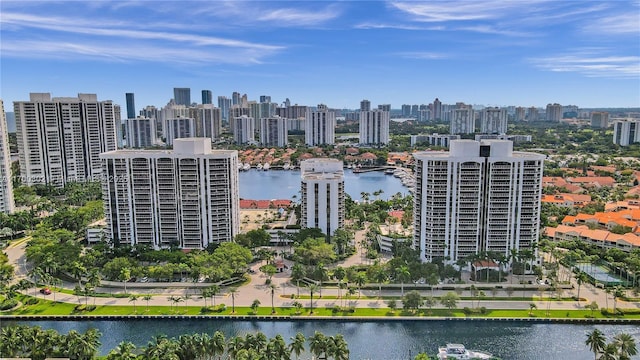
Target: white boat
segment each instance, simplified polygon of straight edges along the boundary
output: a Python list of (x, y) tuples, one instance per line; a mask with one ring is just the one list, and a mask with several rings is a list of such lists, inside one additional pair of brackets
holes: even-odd
[(250, 163), (245, 163), (243, 166), (243, 170), (248, 171), (251, 167)]
[(268, 162), (264, 164), (262, 168), (265, 172), (266, 171), (270, 169), (270, 163)]
[(289, 163), (285, 163), (283, 166), (283, 170), (289, 170), (291, 166), (290, 165)]
[(263, 169), (263, 165), (262, 164), (258, 164), (256, 167), (257, 170), (262, 170)]
[(239, 162), (237, 166), (237, 169), (240, 171), (244, 170), (243, 169), (243, 164)]
[(464, 345), (460, 344), (447, 344), (446, 347), (439, 347), (438, 358), (439, 360), (456, 359), (470, 360), (475, 359), (483, 360), (488, 359), (494, 359), (493, 355), (484, 352), (478, 351), (467, 350)]

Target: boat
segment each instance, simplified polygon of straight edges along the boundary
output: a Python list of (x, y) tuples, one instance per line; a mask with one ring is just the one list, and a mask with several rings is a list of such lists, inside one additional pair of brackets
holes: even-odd
[(393, 175), (394, 173), (394, 169), (390, 168), (389, 168), (384, 171), (385, 175)]
[(471, 350), (467, 350), (464, 345), (460, 344), (447, 344), (446, 347), (440, 347), (439, 350), (437, 359), (441, 360), (454, 359), (459, 359), (468, 360), (477, 359), (482, 360), (487, 359), (487, 360), (496, 358), (491, 354), (479, 351)]
[(404, 171), (400, 169), (395, 169), (393, 173), (394, 177), (398, 177), (398, 178), (405, 174), (405, 172)]
[(263, 165), (262, 164), (258, 164), (256, 167), (257, 170), (262, 170), (263, 169)]
[(266, 171), (270, 169), (270, 163), (268, 162), (264, 164), (262, 168), (265, 172)]
[(289, 163), (285, 163), (283, 166), (283, 170), (289, 170), (291, 166), (290, 165)]
[(244, 170), (243, 169), (243, 164), (239, 162), (237, 166), (237, 169), (240, 171)]
[(251, 167), (250, 163), (245, 163), (243, 166), (243, 170), (248, 171)]

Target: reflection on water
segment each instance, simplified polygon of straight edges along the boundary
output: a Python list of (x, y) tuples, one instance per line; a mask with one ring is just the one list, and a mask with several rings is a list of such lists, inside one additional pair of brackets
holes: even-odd
[[(343, 334), (349, 345), (352, 359), (409, 359), (419, 352), (425, 351), (433, 355), (437, 352), (437, 348), (447, 343), (462, 343), (471, 349), (488, 351), (505, 360), (510, 359), (532, 360), (545, 359), (581, 360), (593, 358), (592, 354), (584, 343), (587, 333), (597, 327), (610, 339), (619, 332), (629, 332), (640, 344), (640, 328), (632, 325), (588, 325), (536, 324), (520, 322), (464, 322), (460, 321), (354, 322), (322, 321), (242, 321), (220, 320), (128, 320), (124, 321), (73, 321), (55, 322), (38, 321), (21, 323), (56, 329), (65, 333), (72, 329), (83, 331), (96, 326), (102, 334), (102, 354), (124, 340), (130, 341), (139, 346), (147, 344), (154, 335), (165, 334), (172, 338), (187, 333), (212, 333), (217, 330), (223, 331), (226, 337), (260, 331), (270, 338), (280, 333), (287, 341), (299, 331), (308, 337), (316, 330), (328, 335)], [(6, 326), (15, 322), (0, 321), (0, 326)]]

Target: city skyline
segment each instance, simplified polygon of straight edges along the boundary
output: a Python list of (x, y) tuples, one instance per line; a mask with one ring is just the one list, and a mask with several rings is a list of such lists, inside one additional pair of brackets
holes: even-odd
[(173, 88), (190, 87), (192, 100), (199, 101), (201, 90), (211, 90), (214, 98), (231, 95), (236, 90), (254, 99), (266, 94), (279, 104), (289, 97), (292, 103), (313, 106), (321, 102), (332, 108), (357, 108), (362, 99), (368, 99), (373, 107), (390, 103), (395, 110), (403, 104), (427, 104), (437, 97), (444, 103), (462, 102), (490, 106), (545, 106), (548, 102), (585, 107), (640, 107), (640, 20), (640, 2), (561, 2), (533, 0), (508, 3), (500, 1), (470, 2), (244, 2), (194, 2), (187, 4), (171, 2), (98, 2), (80, 3), (2, 2), (0, 24), (4, 40), (0, 46), (2, 84), (0, 97), (8, 104), (27, 99), (30, 92), (51, 92), (53, 96), (73, 96), (79, 93), (97, 93), (101, 99), (111, 100), (125, 108), (125, 93), (135, 93), (137, 110), (149, 105), (164, 106), (173, 95)]

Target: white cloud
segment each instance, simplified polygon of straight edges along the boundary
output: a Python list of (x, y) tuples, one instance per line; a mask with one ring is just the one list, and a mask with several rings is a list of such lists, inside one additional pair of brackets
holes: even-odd
[(537, 67), (544, 70), (556, 72), (577, 72), (589, 77), (621, 78), (640, 79), (640, 56), (616, 55), (608, 55), (606, 49), (584, 49), (578, 50), (573, 54), (531, 59), (530, 61)]
[(636, 9), (636, 11), (625, 14), (606, 16), (596, 20), (583, 27), (586, 32), (595, 33), (620, 34), (635, 34), (640, 37), (640, 9)]
[(546, 1), (513, 1), (495, 0), (493, 1), (455, 1), (441, 2), (437, 1), (429, 2), (390, 2), (392, 7), (409, 14), (413, 16), (415, 21), (432, 22), (459, 21), (482, 20), (497, 19), (502, 17), (506, 12), (521, 8), (530, 4), (536, 4)]
[(423, 31), (441, 31), (447, 29), (443, 26), (433, 26), (427, 27), (411, 25), (400, 24), (378, 23), (364, 22), (366, 23), (362, 23), (354, 25), (353, 28), (358, 29), (396, 29), (400, 30)]
[[(342, 12), (340, 8), (337, 4), (332, 4), (319, 8), (312, 9), (287, 7), (283, 8), (274, 8), (270, 2), (219, 1), (208, 3), (201, 2), (198, 7), (191, 10), (196, 13), (209, 15), (229, 19), (228, 26), (246, 25), (253, 25), (261, 23), (269, 23), (270, 26), (279, 27), (293, 27), (297, 26), (302, 27), (319, 25), (340, 16)], [(296, 4), (305, 4), (305, 2), (299, 2)]]
[(396, 54), (404, 58), (414, 59), (433, 60), (437, 60), (449, 58), (451, 56), (443, 53), (431, 52), (421, 52), (417, 51), (419, 52), (404, 52), (398, 53)]

